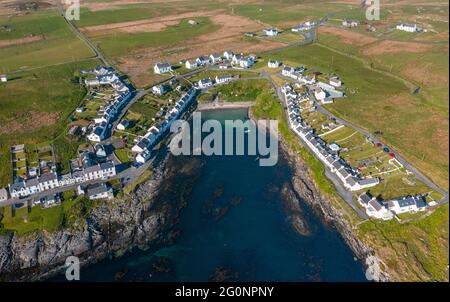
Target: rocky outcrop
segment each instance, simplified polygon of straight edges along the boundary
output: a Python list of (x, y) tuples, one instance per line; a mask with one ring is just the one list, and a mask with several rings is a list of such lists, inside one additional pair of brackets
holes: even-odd
[(308, 203), (328, 222), (334, 225), (355, 255), (359, 259), (366, 269), (366, 276), (369, 280), (378, 281), (389, 281), (389, 275), (380, 269), (380, 259), (376, 257), (373, 249), (359, 238), (358, 238), (350, 224), (340, 211), (334, 207), (328, 198), (323, 194), (319, 190), (309, 175), (309, 169), (299, 156), (290, 150), (284, 142), (281, 142), (280, 146), (287, 155), (287, 157), (293, 170), (293, 175), (292, 182), (294, 189), (302, 200)]
[(110, 256), (119, 255), (134, 247), (146, 247), (150, 245), (164, 244), (173, 239), (171, 226), (177, 223), (179, 206), (175, 199), (174, 203), (161, 202), (156, 197), (165, 175), (167, 171), (161, 167), (154, 172), (152, 179), (137, 188), (130, 198), (116, 199), (105, 203), (93, 209), (89, 216), (76, 226), (51, 233), (47, 232), (38, 232), (28, 235), (19, 236), (14, 234), (0, 236), (0, 280), (9, 281), (32, 281), (45, 279), (63, 271), (65, 267), (66, 257), (73, 255), (78, 256), (82, 266), (93, 263)]

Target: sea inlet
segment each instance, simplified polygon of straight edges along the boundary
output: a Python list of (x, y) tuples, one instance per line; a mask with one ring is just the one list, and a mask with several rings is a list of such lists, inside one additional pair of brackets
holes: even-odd
[[(366, 281), (363, 266), (356, 259), (338, 232), (321, 218), (307, 203), (299, 198), (293, 189), (291, 184), (292, 172), (285, 155), (281, 151), (276, 166), (262, 167), (258, 165), (258, 156), (253, 155), (233, 156), (177, 156), (176, 161), (187, 167), (195, 166), (195, 177), (191, 177), (189, 186), (180, 186), (186, 179), (174, 177), (168, 179), (174, 192), (184, 190), (185, 206), (180, 212), (178, 228), (179, 234), (171, 245), (145, 250), (136, 249), (119, 257), (106, 260), (81, 269), (81, 281), (146, 281), (150, 282), (171, 281)], [(233, 120), (239, 119), (244, 120), (248, 118), (246, 109), (208, 110), (202, 113), (202, 119)], [(63, 281), (65, 276), (54, 278)], [(293, 215), (293, 203), (296, 215)]]

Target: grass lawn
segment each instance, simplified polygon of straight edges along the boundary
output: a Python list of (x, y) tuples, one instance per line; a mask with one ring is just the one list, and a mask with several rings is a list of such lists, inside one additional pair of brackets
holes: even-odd
[(0, 104), (2, 108), (0, 115), (0, 186), (5, 186), (10, 180), (9, 149), (11, 145), (18, 144), (34, 145), (43, 143), (50, 144), (54, 141), (57, 156), (66, 166), (69, 154), (68, 150), (73, 150), (73, 146), (65, 137), (65, 132), (69, 116), (82, 100), (86, 92), (82, 86), (72, 82), (75, 72), (80, 69), (92, 68), (100, 63), (96, 60), (66, 64), (17, 73), (6, 83), (0, 86)]
[(26, 207), (17, 209), (14, 217), (12, 217), (11, 206), (5, 207), (1, 223), (3, 227), (3, 231), (10, 231), (15, 232), (20, 235), (27, 234), (32, 232), (46, 230), (44, 231), (53, 232), (61, 229), (64, 227), (75, 227), (80, 224), (87, 215), (91, 209), (101, 203), (103, 201), (91, 201), (82, 196), (80, 197), (70, 198), (73, 194), (65, 196), (69, 198), (60, 205), (45, 209), (39, 206), (34, 206), (29, 214)]
[(6, 73), (25, 68), (36, 67), (68, 62), (89, 58), (94, 55), (87, 45), (74, 34), (61, 16), (58, 10), (53, 8), (30, 13), (7, 16), (0, 16), (0, 24), (10, 27), (12, 31), (0, 31), (0, 40), (12, 40), (22, 38), (32, 37), (37, 40), (32, 42), (19, 45), (12, 45), (0, 48), (0, 71)]
[(442, 152), (436, 152), (436, 146), (440, 146), (440, 139), (436, 136), (448, 129), (448, 113), (436, 110), (435, 106), (425, 101), (419, 96), (414, 96), (401, 80), (392, 77), (382, 72), (374, 71), (362, 61), (342, 55), (320, 45), (315, 44), (298, 48), (284, 50), (270, 55), (271, 59), (294, 62), (314, 70), (318, 70), (325, 73), (335, 73), (339, 75), (347, 87), (347, 97), (336, 101), (327, 107), (336, 115), (362, 126), (374, 133), (379, 128), (383, 133), (380, 139), (393, 146), (432, 179), (443, 187), (448, 189), (448, 150), (444, 144)]
[(117, 149), (113, 152), (115, 152), (115, 154), (120, 161), (125, 164), (133, 161), (132, 153), (130, 150), (123, 148), (125, 149)]
[(116, 58), (120, 56), (128, 54), (133, 51), (144, 48), (157, 47), (167, 47), (186, 40), (186, 41), (200, 35), (206, 34), (214, 31), (218, 29), (218, 25), (213, 24), (207, 17), (197, 17), (193, 19), (199, 23), (195, 25), (191, 25), (187, 22), (191, 19), (182, 20), (178, 25), (170, 26), (163, 31), (155, 32), (125, 33), (116, 32), (99, 36), (93, 37), (93, 40), (100, 45), (99, 46), (106, 55), (112, 58)]
[(448, 252), (449, 246), (449, 211), (448, 204), (440, 207), (430, 216), (420, 220), (401, 224), (394, 219), (390, 221), (371, 221), (360, 225), (358, 231), (359, 233), (366, 241), (371, 242), (377, 253), (382, 256), (385, 263), (395, 275), (393, 276), (396, 280), (413, 281), (448, 281), (448, 266), (449, 256)]
[(217, 93), (220, 99), (224, 101), (231, 102), (240, 102), (255, 101), (257, 97), (261, 94), (261, 91), (269, 92), (273, 89), (271, 85), (267, 80), (261, 79), (249, 79), (245, 80), (234, 81), (229, 83), (225, 85), (220, 85), (212, 89), (211, 93)]

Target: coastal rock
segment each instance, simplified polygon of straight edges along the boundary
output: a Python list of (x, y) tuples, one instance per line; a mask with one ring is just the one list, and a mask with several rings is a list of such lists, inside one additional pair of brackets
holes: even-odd
[(31, 281), (42, 280), (64, 271), (66, 257), (74, 255), (78, 257), (82, 266), (93, 263), (112, 255), (120, 255), (125, 251), (137, 246), (145, 247), (151, 244), (159, 244), (161, 239), (167, 236), (160, 236), (165, 232), (170, 232), (171, 227), (177, 219), (177, 203), (173, 205), (174, 209), (167, 205), (158, 204), (154, 200), (165, 172), (163, 170), (165, 160), (161, 167), (157, 168), (151, 179), (138, 187), (129, 199), (116, 199), (94, 208), (90, 214), (82, 223), (77, 226), (50, 233), (43, 231), (25, 235), (8, 234), (0, 236), (0, 281)]
[(292, 180), (293, 186), (299, 197), (310, 204), (323, 218), (337, 229), (347, 244), (351, 249), (355, 255), (362, 263), (366, 269), (366, 276), (368, 280), (385, 282), (390, 280), (389, 274), (381, 269), (380, 265), (381, 261), (375, 254), (372, 248), (356, 236), (351, 226), (343, 216), (341, 212), (333, 206), (329, 200), (320, 192), (313, 181), (309, 176), (309, 167), (302, 161), (300, 157), (291, 150), (288, 147), (282, 140), (280, 146), (282, 150), (286, 154), (294, 173)]

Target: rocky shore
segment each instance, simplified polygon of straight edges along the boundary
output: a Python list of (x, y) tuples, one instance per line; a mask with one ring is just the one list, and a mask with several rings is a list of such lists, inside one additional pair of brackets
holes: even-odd
[(173, 226), (177, 224), (179, 211), (184, 205), (181, 196), (174, 196), (170, 203), (164, 192), (168, 191), (166, 180), (174, 175), (188, 175), (192, 173), (192, 169), (179, 170), (176, 165), (171, 169), (166, 168), (167, 162), (171, 160), (166, 156), (155, 169), (151, 179), (142, 184), (133, 192), (129, 198), (121, 198), (106, 202), (92, 210), (89, 216), (76, 228), (68, 228), (53, 233), (41, 232), (20, 236), (13, 234), (0, 237), (0, 281), (33, 281), (44, 280), (64, 272), (66, 258), (73, 255), (79, 257), (81, 267), (98, 262), (100, 260), (122, 254), (135, 247), (146, 248), (168, 244), (178, 235)]
[(332, 205), (328, 198), (321, 193), (313, 181), (309, 176), (309, 172), (308, 167), (297, 154), (296, 154), (283, 142), (281, 137), (280, 147), (285, 154), (293, 171), (292, 185), (300, 198), (312, 206), (325, 221), (335, 227), (339, 232), (347, 244), (366, 269), (366, 276), (369, 280), (378, 281), (389, 281), (389, 277), (388, 273), (382, 271), (380, 267), (380, 260), (375, 255), (373, 249), (357, 237), (348, 221), (344, 218), (342, 213)]
[[(94, 208), (81, 227), (64, 229), (53, 233), (41, 232), (23, 236), (12, 235), (0, 236), (0, 281), (34, 281), (47, 279), (64, 271), (66, 257), (74, 255), (79, 257), (82, 266), (92, 264), (106, 258), (116, 256), (136, 247), (145, 248), (166, 245), (172, 242), (178, 234), (177, 226), (180, 210), (186, 206), (185, 198), (193, 184), (199, 175), (198, 170), (201, 166), (197, 160), (184, 161), (178, 158), (167, 155), (155, 168), (151, 179), (141, 185), (127, 198), (116, 199)], [(281, 152), (285, 153), (293, 172), (291, 187), (299, 197), (313, 207), (325, 221), (336, 228), (357, 257), (367, 269), (367, 279), (378, 281), (389, 281), (389, 275), (380, 269), (380, 262), (370, 247), (358, 238), (351, 226), (343, 216), (319, 190), (309, 175), (309, 167), (281, 140), (280, 144)], [(285, 198), (291, 211), (292, 223), (299, 234), (305, 236), (309, 234), (308, 226), (301, 218), (301, 209), (292, 203), (299, 201), (290, 195), (289, 190), (284, 190)], [(172, 187), (172, 183), (178, 183), (182, 188)], [(173, 178), (182, 178), (182, 181), (173, 181)]]

